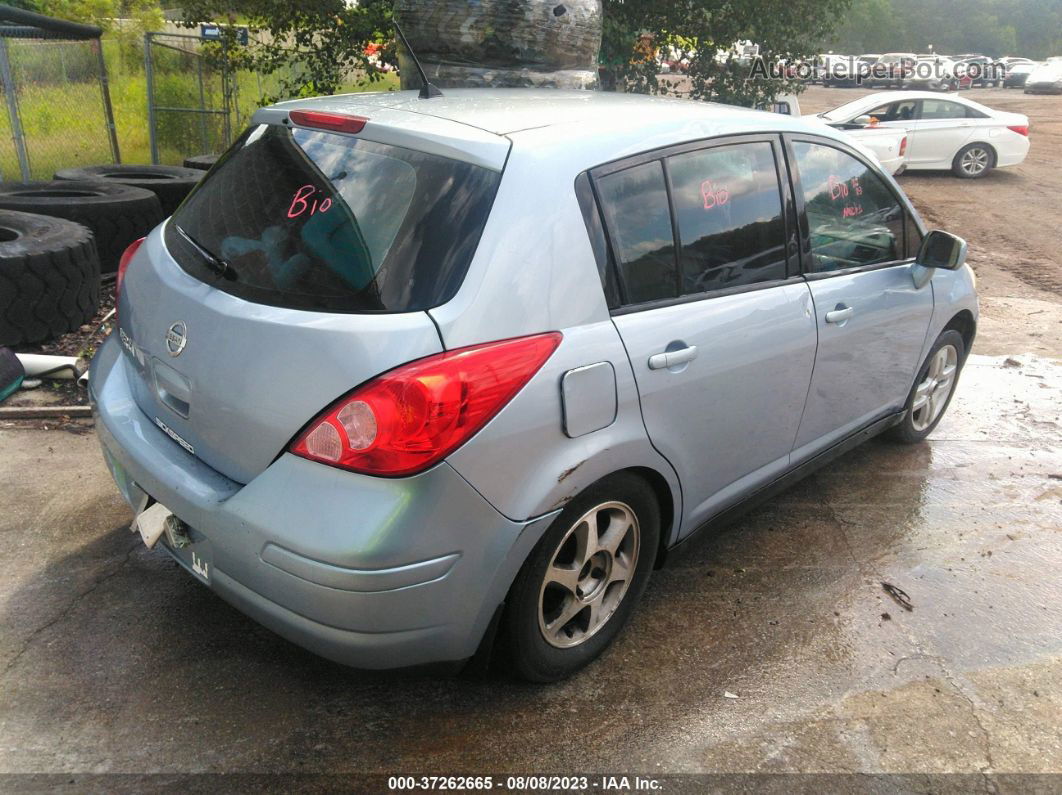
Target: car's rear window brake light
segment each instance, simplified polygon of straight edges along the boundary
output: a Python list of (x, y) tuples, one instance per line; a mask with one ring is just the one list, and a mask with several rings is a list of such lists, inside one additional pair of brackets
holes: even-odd
[(351, 133), (360, 133), (369, 119), (363, 117), (345, 114), (315, 111), (294, 110), (289, 112), (289, 118), (291, 122), (299, 126), (326, 130), (334, 132)]

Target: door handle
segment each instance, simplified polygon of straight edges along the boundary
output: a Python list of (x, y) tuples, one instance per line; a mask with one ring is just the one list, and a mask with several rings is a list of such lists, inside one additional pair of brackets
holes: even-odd
[(698, 351), (696, 346), (692, 345), (682, 349), (660, 353), (650, 356), (648, 362), (649, 368), (653, 370), (664, 369), (686, 363), (696, 358)]
[(845, 307), (830, 311), (825, 314), (825, 319), (827, 323), (842, 324), (854, 315), (854, 309), (851, 307)]

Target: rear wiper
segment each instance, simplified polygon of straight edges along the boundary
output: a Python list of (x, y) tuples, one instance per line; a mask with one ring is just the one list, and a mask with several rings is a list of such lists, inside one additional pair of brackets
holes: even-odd
[(226, 261), (215, 255), (203, 246), (176, 223), (175, 227), (178, 232), (189, 244), (193, 246), (209, 267), (218, 275), (228, 280), (234, 281), (238, 279), (238, 275), (235, 269)]

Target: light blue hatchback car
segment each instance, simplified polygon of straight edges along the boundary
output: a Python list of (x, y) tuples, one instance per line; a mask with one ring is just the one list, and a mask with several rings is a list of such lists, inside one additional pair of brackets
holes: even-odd
[(673, 549), (882, 430), (913, 443), (930, 434), (947, 407), (975, 333), (978, 305), (962, 239), (927, 230), (905, 196), (868, 151), (836, 132), (780, 115), (681, 100), (550, 90), (452, 90), (427, 100), (409, 91), (299, 100), (265, 108), (170, 219), (125, 254), (119, 273), (118, 328), (93, 360), (91, 390), (103, 452), (147, 545), (161, 547), (218, 595), (285, 637), (331, 659), (365, 669), (481, 660), (494, 648), (523, 677), (546, 682), (567, 676), (597, 656), (619, 633), (656, 568)]

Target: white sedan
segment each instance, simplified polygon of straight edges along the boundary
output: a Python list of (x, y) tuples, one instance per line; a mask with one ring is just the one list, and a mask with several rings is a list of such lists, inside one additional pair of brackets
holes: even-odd
[(1013, 166), (1022, 163), (1029, 150), (1029, 120), (1025, 115), (995, 110), (958, 95), (915, 91), (894, 91), (871, 94), (817, 115), (826, 123), (838, 129), (853, 130), (880, 127), (906, 130), (908, 136), (905, 169), (910, 170), (951, 169), (956, 176), (963, 178), (983, 177), (991, 168)]
[[(906, 165), (907, 134), (905, 130), (876, 127), (849, 130), (847, 135), (876, 158), (884, 170), (893, 175), (901, 174)], [(799, 101), (794, 94), (781, 94), (773, 102), (760, 108), (785, 115), (801, 116)], [(804, 121), (811, 121), (827, 125), (823, 119), (812, 116), (805, 116)]]

